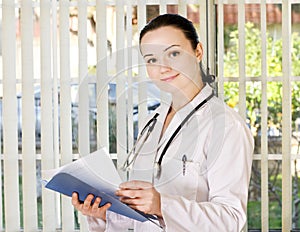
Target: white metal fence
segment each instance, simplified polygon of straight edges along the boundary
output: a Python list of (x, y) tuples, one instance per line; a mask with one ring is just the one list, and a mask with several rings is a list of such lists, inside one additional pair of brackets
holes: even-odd
[[(2, 32), (2, 71), (1, 75), (2, 91), (2, 107), (3, 143), (1, 147), (3, 169), (0, 169), (2, 175), (0, 193), (0, 229), (7, 231), (47, 231), (52, 232), (57, 230), (74, 231), (77, 220), (69, 198), (61, 197), (50, 191), (43, 189), (41, 206), (37, 198), (39, 178), (37, 166), (43, 169), (51, 169), (70, 162), (79, 155), (87, 155), (91, 150), (90, 143), (89, 88), (89, 83), (97, 83), (97, 115), (97, 147), (104, 146), (109, 147), (109, 137), (111, 133), (109, 126), (109, 97), (107, 89), (109, 80), (116, 81), (116, 107), (117, 147), (118, 159), (124, 159), (127, 149), (133, 145), (134, 123), (132, 107), (134, 95), (129, 91), (124, 99), (124, 89), (138, 78), (146, 78), (146, 73), (143, 67), (137, 65), (136, 35), (145, 24), (147, 19), (147, 5), (159, 5), (159, 13), (166, 13), (171, 8), (186, 17), (188, 13), (188, 6), (194, 5), (197, 9), (199, 22), (195, 22), (205, 49), (209, 54), (204, 62), (210, 65), (212, 73), (217, 73), (219, 97), (224, 97), (224, 82), (233, 81), (228, 77), (224, 77), (224, 5), (229, 4), (238, 5), (239, 61), (239, 78), (233, 80), (239, 83), (239, 112), (246, 119), (246, 83), (253, 80), (245, 74), (245, 4), (253, 3), (260, 4), (261, 10), (261, 76), (254, 79), (261, 82), (261, 154), (255, 154), (254, 159), (261, 162), (261, 231), (269, 231), (268, 161), (272, 159), (282, 159), (282, 231), (290, 231), (292, 227), (291, 161), (297, 157), (291, 155), (291, 80), (300, 82), (300, 77), (291, 77), (291, 4), (300, 4), (300, 0), (272, 1), (250, 1), (220, 0), (216, 1), (176, 0), (147, 1), (121, 0), (111, 1), (99, 0), (93, 1), (79, 0), (75, 1), (63, 0), (58, 1), (42, 0), (38, 1), (26, 0), (15, 1), (11, 0), (2, 0)], [(280, 4), (282, 9), (283, 70), (283, 75), (276, 79), (283, 84), (282, 101), (282, 154), (268, 155), (268, 123), (267, 82), (275, 78), (267, 78), (266, 35), (266, 4)], [(74, 150), (74, 130), (72, 118), (72, 85), (78, 85), (78, 129), (77, 146)], [(147, 113), (147, 94), (145, 82), (139, 82), (138, 90), (139, 106), (139, 118), (144, 118)], [(40, 90), (40, 117), (41, 132), (40, 149), (37, 148), (36, 121), (36, 89)], [(94, 34), (88, 19), (92, 11), (96, 24)], [(87, 231), (83, 218), (79, 217), (80, 231)], [(76, 12), (78, 20), (74, 22), (70, 16)], [(95, 73), (88, 69), (93, 66), (97, 67)], [(20, 140), (19, 125), (21, 120), (22, 127)], [(69, 33), (74, 25), (76, 33)], [(19, 111), (20, 100), (22, 104), (21, 115)], [(19, 92), (23, 93), (21, 98), (17, 98)], [(88, 41), (95, 45), (90, 48)], [(219, 28), (217, 35), (215, 25)]]

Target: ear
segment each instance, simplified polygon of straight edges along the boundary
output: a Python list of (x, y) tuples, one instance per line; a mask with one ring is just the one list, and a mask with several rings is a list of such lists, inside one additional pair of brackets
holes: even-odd
[(201, 42), (200, 41), (197, 45), (196, 49), (195, 50), (196, 56), (198, 61), (200, 62), (202, 60), (203, 54), (203, 47)]

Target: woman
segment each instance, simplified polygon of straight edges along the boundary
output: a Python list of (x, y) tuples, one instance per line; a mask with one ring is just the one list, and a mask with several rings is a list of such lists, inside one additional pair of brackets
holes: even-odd
[[(220, 100), (213, 96), (213, 91), (209, 84), (211, 78), (202, 71), (201, 62), (203, 54), (203, 49), (192, 23), (179, 15), (167, 14), (157, 17), (144, 27), (140, 35), (140, 50), (145, 61), (149, 77), (161, 90), (170, 93), (172, 98), (170, 103), (163, 103), (146, 121), (151, 123), (155, 121), (154, 129), (144, 143), (139, 142), (135, 149), (139, 151), (132, 163), (127, 163), (123, 166), (131, 168), (130, 181), (121, 184), (119, 189), (116, 193), (120, 200), (134, 209), (156, 216), (160, 225), (166, 231), (240, 231), (246, 222), (247, 196), (251, 170), (253, 146), (253, 139), (249, 130), (237, 113), (228, 107)], [(150, 222), (140, 223), (109, 211), (110, 203), (98, 208), (101, 199), (97, 197), (95, 203), (91, 204), (93, 196), (89, 195), (83, 203), (78, 202), (78, 197), (75, 192), (72, 198), (73, 206), (87, 216), (91, 231), (123, 231), (128, 228), (132, 228), (136, 231), (162, 231), (158, 226)]]

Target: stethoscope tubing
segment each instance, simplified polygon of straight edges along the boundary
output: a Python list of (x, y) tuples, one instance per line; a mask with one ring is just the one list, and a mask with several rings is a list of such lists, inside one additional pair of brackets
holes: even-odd
[[(137, 140), (132, 148), (128, 154), (128, 155), (123, 165), (122, 164), (122, 169), (125, 170), (131, 166), (133, 164), (137, 157), (144, 144), (147, 140), (154, 128), (157, 121), (157, 118), (159, 115), (157, 112), (148, 122), (144, 127), (137, 139)], [(140, 144), (140, 141), (142, 137), (143, 137), (143, 140), (141, 144), (138, 148), (136, 151), (136, 149), (138, 144)], [(147, 128), (148, 128), (147, 132), (145, 136), (143, 136), (144, 134)], [(131, 160), (130, 157), (132, 156), (133, 153), (133, 156)]]
[(184, 119), (176, 129), (168, 141), (163, 150), (159, 158), (158, 162), (157, 162), (160, 167), (164, 156), (170, 145), (176, 136), (182, 128), (183, 126), (194, 114), (196, 112), (205, 104), (214, 96), (214, 93), (212, 91), (211, 95), (210, 95), (196, 106)]
[[(136, 142), (133, 147), (128, 154), (128, 155), (122, 167), (123, 171), (129, 168), (135, 161), (138, 155), (144, 144), (153, 130), (157, 121), (158, 113), (156, 113), (148, 122), (144, 127), (141, 132)], [(176, 136), (183, 127), (186, 122), (205, 104), (214, 96), (214, 92), (212, 92), (208, 97), (201, 102), (187, 115), (176, 129), (168, 141), (163, 150), (157, 162), (156, 163), (157, 157), (156, 156), (155, 159), (154, 165), (157, 170), (157, 174), (156, 177), (159, 178), (161, 170), (161, 167), (162, 161), (169, 147)], [(147, 133), (144, 137), (143, 135), (148, 127)], [(143, 136), (144, 138), (141, 144), (140, 143), (140, 140)], [(136, 150), (138, 143), (139, 145), (137, 152)], [(132, 155), (133, 154), (131, 161), (130, 158)], [(156, 155), (157, 156), (157, 152)]]

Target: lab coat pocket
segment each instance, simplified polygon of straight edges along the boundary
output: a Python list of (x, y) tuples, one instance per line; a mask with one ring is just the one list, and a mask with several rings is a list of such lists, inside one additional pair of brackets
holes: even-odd
[(177, 158), (166, 159), (162, 165), (162, 169), (161, 177), (159, 181), (160, 188), (165, 188), (166, 191), (175, 195), (180, 195), (188, 199), (196, 200), (197, 195), (197, 191), (200, 177), (199, 172), (200, 174), (200, 163), (190, 160), (188, 156), (185, 156), (184, 160)]

